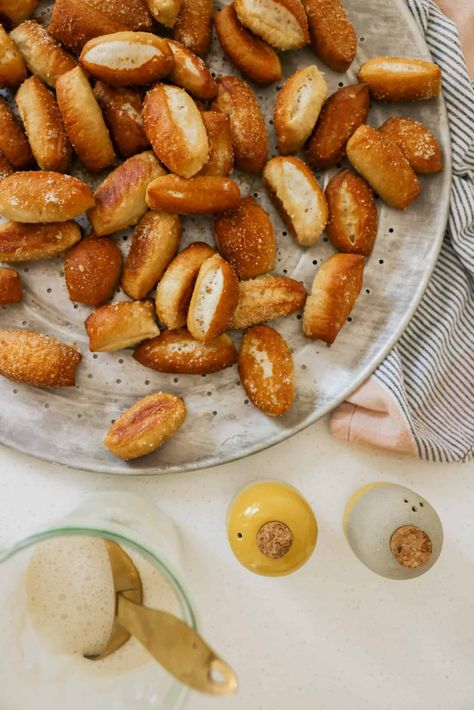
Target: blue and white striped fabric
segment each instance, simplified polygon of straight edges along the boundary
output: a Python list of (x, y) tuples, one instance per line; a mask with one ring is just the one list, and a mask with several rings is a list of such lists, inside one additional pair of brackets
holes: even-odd
[(375, 377), (389, 389), (396, 398), (410, 425), (421, 459), (440, 462), (466, 462), (474, 459), (474, 87), (469, 78), (455, 25), (443, 15), (432, 0), (405, 0), (425, 37), (434, 61), (441, 66), (452, 141), (453, 179), (449, 222), (439, 259), (423, 299), (413, 318), (394, 349), (375, 373)]

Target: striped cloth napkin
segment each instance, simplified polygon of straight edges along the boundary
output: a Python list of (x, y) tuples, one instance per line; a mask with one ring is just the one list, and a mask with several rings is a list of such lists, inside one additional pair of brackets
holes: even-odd
[(453, 178), (449, 221), (440, 256), (422, 301), (396, 346), (370, 379), (332, 414), (331, 429), (334, 436), (345, 441), (369, 444), (416, 455), (425, 460), (440, 462), (466, 462), (474, 459), (474, 86), (470, 80), (456, 27), (431, 0), (405, 0), (425, 38), (434, 60), (441, 67), (452, 141)]

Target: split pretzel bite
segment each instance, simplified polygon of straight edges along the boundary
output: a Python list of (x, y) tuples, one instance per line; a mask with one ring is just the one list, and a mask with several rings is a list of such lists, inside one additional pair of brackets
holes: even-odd
[(328, 208), (324, 194), (312, 173), (305, 163), (297, 158), (287, 156), (274, 158), (266, 164), (263, 175), (264, 183), (270, 195), (281, 215), (299, 245), (307, 247), (315, 243), (320, 237), (326, 225), (328, 218)]
[(372, 96), (376, 99), (389, 102), (398, 101), (407, 101), (426, 100), (438, 96), (441, 90), (441, 71), (438, 65), (425, 60), (393, 57), (373, 57), (363, 64), (358, 73), (358, 81), (368, 85)]
[(30, 330), (22, 330), (21, 329), (0, 329), (0, 375), (12, 380), (38, 387), (70, 387), (75, 385), (76, 370), (81, 360), (81, 354), (75, 348), (55, 339)]
[(357, 47), (357, 39), (355, 30), (343, 5), (339, 0), (302, 0), (307, 15), (312, 48), (316, 55), (330, 68), (338, 72), (345, 72), (351, 65), (356, 55)]
[(27, 78), (27, 73), (25, 64), (23, 58), (10, 37), (5, 30), (0, 24), (0, 88), (14, 88)]
[(274, 49), (262, 39), (254, 35), (241, 24), (237, 17), (233, 2), (215, 14), (214, 19), (214, 25), (221, 45), (224, 52), (244, 76), (258, 84), (265, 85), (281, 79), (282, 73), (281, 64), (278, 56)]
[(144, 298), (158, 282), (175, 255), (178, 249), (181, 237), (181, 224), (179, 216), (162, 212), (149, 211), (140, 220), (135, 230), (130, 250), (125, 263), (121, 285), (126, 294), (132, 298), (138, 300)]
[(200, 268), (193, 292), (187, 318), (187, 327), (191, 334), (198, 340), (206, 343), (221, 335), (229, 327), (238, 302), (239, 292), (239, 284), (237, 276), (233, 268), (220, 255), (216, 254), (205, 261)]
[(263, 39), (277, 49), (282, 50), (299, 49), (309, 42), (308, 22), (303, 6), (299, 0), (234, 0), (235, 9), (240, 22), (252, 32)]
[(285, 155), (296, 152), (301, 148), (311, 134), (318, 118), (327, 94), (327, 85), (323, 76), (315, 65), (310, 65), (296, 72), (288, 78), (279, 93), (275, 104), (274, 115), (274, 123), (278, 141), (278, 147), (280, 154)]
[(56, 94), (59, 107), (67, 133), (74, 149), (86, 168), (92, 172), (99, 172), (113, 163), (115, 159), (115, 154), (104, 118), (87, 78), (80, 67), (76, 68), (60, 76), (56, 84)]
[(329, 209), (329, 218), (326, 231), (332, 243), (340, 252), (360, 254), (364, 256), (369, 256), (373, 249), (377, 234), (377, 210), (373, 193), (368, 184), (359, 176), (348, 170), (342, 170), (329, 181), (325, 192)]
[(124, 158), (130, 157), (147, 149), (150, 145), (143, 128), (142, 109), (142, 100), (138, 91), (127, 87), (111, 87), (101, 81), (97, 81), (94, 88), (94, 94), (103, 113), (106, 122), (118, 152)]
[(218, 80), (218, 94), (212, 105), (213, 110), (229, 115), (235, 163), (237, 167), (246, 172), (257, 174), (261, 172), (268, 158), (269, 145), (265, 121), (254, 92), (246, 82), (233, 76), (221, 76)]
[(211, 99), (215, 97), (217, 93), (217, 86), (207, 66), (204, 61), (181, 43), (171, 40), (166, 40), (173, 55), (174, 61), (174, 65), (169, 75), (169, 79), (175, 84), (201, 99)]
[(150, 33), (126, 31), (97, 37), (87, 42), (82, 50), (80, 57), (81, 64), (90, 74), (112, 86), (145, 85), (157, 81), (170, 72), (174, 65), (173, 55), (167, 41)]
[(96, 190), (95, 195), (95, 205), (88, 213), (88, 217), (97, 236), (112, 234), (137, 223), (147, 210), (146, 193), (148, 185), (156, 178), (166, 173), (152, 151), (147, 151), (131, 157), (110, 173)]
[(293, 358), (290, 350), (284, 338), (274, 329), (265, 325), (259, 325), (251, 328), (245, 333), (240, 350), (238, 363), (240, 379), (247, 395), (254, 405), (268, 415), (273, 416), (282, 416), (290, 409), (293, 403), (295, 394), (295, 378)]
[(361, 125), (347, 143), (347, 156), (354, 167), (389, 206), (400, 209), (406, 209), (419, 195), (421, 191), (420, 183), (410, 165), (398, 146), (392, 139), (369, 126)]
[(329, 345), (333, 343), (347, 320), (356, 302), (362, 288), (364, 264), (365, 260), (363, 256), (355, 254), (336, 254), (328, 259), (317, 272), (313, 282), (311, 293), (306, 302), (303, 317), (303, 329), (305, 337), (315, 340), (322, 340)]
[(200, 268), (205, 261), (216, 253), (209, 245), (202, 242), (195, 242), (178, 254), (169, 265), (158, 284), (156, 292), (156, 312), (161, 323), (169, 329), (179, 329), (186, 325), (188, 311), (194, 287)]
[(41, 25), (32, 20), (28, 20), (17, 27), (11, 32), (10, 36), (21, 53), (29, 70), (51, 88), (55, 87), (57, 79), (63, 74), (75, 68), (76, 63)]
[(148, 396), (140, 400), (133, 406), (124, 412), (111, 426), (104, 440), (104, 445), (116, 456), (126, 461), (140, 457), (151, 453), (163, 445), (165, 441), (175, 434), (184, 421), (186, 414), (185, 404), (182, 399), (173, 394), (159, 392)]
[(202, 169), (208, 158), (209, 148), (206, 130), (203, 123), (200, 112), (191, 97), (181, 88), (160, 84), (149, 91), (144, 101), (143, 114), (145, 132), (155, 152), (159, 158), (169, 170), (184, 178), (191, 178)]
[(32, 76), (20, 86), (16, 96), (16, 102), (20, 116), (24, 124), (32, 152), (39, 167), (44, 170), (60, 172), (67, 172), (70, 162), (72, 150), (57, 103), (52, 93), (38, 77)]

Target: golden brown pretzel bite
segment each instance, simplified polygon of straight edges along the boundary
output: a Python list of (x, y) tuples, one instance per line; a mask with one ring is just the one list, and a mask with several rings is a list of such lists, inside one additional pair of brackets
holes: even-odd
[(66, 172), (69, 166), (72, 150), (56, 100), (52, 93), (38, 77), (32, 75), (20, 87), (16, 95), (16, 102), (20, 116), (23, 122), (33, 154), (38, 165), (41, 169), (59, 172)]
[(149, 91), (144, 101), (143, 114), (145, 131), (156, 154), (168, 169), (184, 178), (190, 178), (200, 171), (208, 159), (209, 147), (206, 130), (199, 111), (191, 97), (181, 88), (159, 84)]
[(80, 62), (90, 74), (112, 86), (145, 85), (157, 81), (168, 74), (174, 66), (174, 58), (167, 41), (151, 33), (141, 32), (124, 31), (98, 37), (88, 41), (83, 48), (80, 57)]
[(266, 85), (281, 79), (282, 73), (281, 64), (277, 54), (273, 48), (262, 39), (254, 35), (239, 22), (232, 2), (214, 15), (214, 25), (221, 45), (225, 53), (244, 76), (258, 84)]
[(19, 222), (35, 224), (57, 222), (65, 222), (78, 216), (94, 205), (94, 197), (88, 185), (72, 176), (50, 171), (28, 171), (14, 173), (0, 182), (0, 214), (8, 219)]
[(295, 394), (295, 379), (293, 357), (286, 341), (277, 331), (267, 325), (259, 325), (251, 328), (245, 333), (240, 350), (238, 363), (240, 379), (247, 395), (254, 405), (268, 415), (273, 416), (282, 416), (290, 409), (293, 403)]
[(328, 259), (318, 270), (314, 279), (311, 292), (306, 302), (303, 317), (303, 330), (306, 337), (315, 340), (322, 340), (328, 344), (332, 344), (347, 320), (356, 302), (362, 287), (364, 265), (365, 261), (363, 256), (354, 254), (336, 254)]
[(17, 86), (26, 79), (27, 75), (26, 67), (23, 58), (10, 37), (5, 30), (0, 24), (0, 88), (12, 88)]
[(325, 192), (329, 209), (329, 218), (326, 231), (332, 243), (340, 252), (361, 254), (368, 257), (372, 251), (377, 234), (377, 210), (373, 193), (368, 184), (359, 176), (348, 170), (342, 170), (329, 181)]
[(229, 115), (235, 163), (237, 167), (246, 172), (257, 174), (262, 171), (268, 157), (268, 136), (264, 118), (254, 92), (246, 82), (233, 76), (223, 76), (218, 79), (218, 94), (212, 105), (213, 109)]
[(389, 206), (405, 210), (421, 192), (420, 184), (408, 161), (404, 156), (396, 143), (390, 138), (367, 125), (361, 125), (347, 143), (347, 156), (354, 167)]
[(195, 338), (203, 342), (209, 342), (223, 333), (230, 325), (239, 297), (239, 284), (237, 276), (233, 268), (220, 255), (214, 254), (201, 265), (194, 288), (188, 313), (187, 322), (188, 329)]
[(104, 445), (116, 456), (126, 461), (140, 457), (151, 453), (157, 449), (181, 427), (186, 415), (186, 409), (182, 399), (173, 394), (159, 392), (148, 396), (140, 400), (132, 407), (124, 412), (110, 428), (104, 440)]
[(128, 87), (110, 87), (101, 81), (97, 81), (94, 88), (94, 94), (104, 114), (105, 120), (117, 149), (121, 156), (127, 158), (148, 148), (149, 142), (144, 131), (142, 115), (142, 100), (138, 91)]
[(145, 151), (128, 159), (109, 174), (96, 190), (95, 195), (95, 205), (88, 213), (88, 217), (97, 236), (111, 234), (136, 224), (147, 211), (146, 194), (148, 185), (157, 177), (166, 173), (152, 151)]
[(198, 176), (187, 180), (176, 175), (168, 175), (155, 179), (147, 188), (147, 204), (152, 209), (181, 214), (209, 214), (232, 208), (240, 201), (240, 191), (238, 185), (231, 179), (218, 176)]
[(431, 131), (422, 124), (410, 118), (392, 117), (385, 122), (380, 128), (380, 132), (395, 141), (415, 172), (423, 174), (437, 173), (443, 170), (443, 162), (441, 146)]
[(180, 11), (177, 17), (173, 30), (174, 39), (180, 42), (194, 53), (201, 57), (206, 57), (209, 51), (212, 37), (212, 24), (213, 4), (212, 0), (182, 0)]
[(75, 385), (76, 370), (81, 360), (81, 355), (75, 348), (53, 338), (29, 330), (11, 329), (0, 329), (0, 375), (15, 381), (38, 387), (67, 387)]
[(0, 261), (10, 263), (41, 260), (56, 256), (65, 251), (81, 240), (81, 230), (78, 224), (72, 221), (58, 223), (32, 224), (13, 222), (7, 222), (0, 225)]
[(86, 43), (96, 37), (130, 29), (127, 25), (97, 9), (83, 0), (55, 0), (48, 30), (51, 36), (73, 52), (78, 55)]
[(75, 246), (66, 256), (64, 267), (65, 280), (70, 300), (90, 306), (100, 306), (111, 299), (119, 281), (122, 264), (121, 252), (117, 245), (109, 239), (103, 238), (99, 239), (92, 235)]
[(178, 249), (181, 237), (181, 224), (179, 216), (162, 212), (149, 211), (142, 217), (135, 230), (130, 250), (125, 263), (121, 285), (127, 295), (138, 300), (145, 297), (155, 286), (162, 276)]
[(103, 306), (94, 311), (85, 321), (86, 330), (89, 337), (90, 352), (111, 352), (134, 346), (143, 341), (159, 335), (159, 329), (154, 319), (152, 301), (125, 301)]
[(115, 159), (114, 151), (103, 115), (88, 81), (80, 66), (76, 68), (60, 76), (56, 84), (56, 94), (59, 107), (69, 138), (78, 156), (90, 172), (99, 172), (113, 163)]
[(144, 366), (160, 372), (183, 374), (208, 374), (222, 370), (233, 365), (237, 359), (237, 354), (231, 339), (226, 333), (206, 343), (201, 342), (195, 339), (186, 328), (176, 330), (163, 331), (158, 337), (140, 344), (132, 356)]
[(239, 302), (232, 321), (232, 328), (242, 329), (293, 313), (303, 307), (307, 296), (304, 286), (299, 282), (284, 276), (277, 276), (266, 274), (250, 280), (239, 282)]
[(10, 26), (14, 26), (24, 21), (30, 17), (39, 5), (39, 0), (0, 0), (0, 21), (6, 23)]
[(301, 148), (311, 134), (318, 118), (327, 94), (327, 85), (324, 78), (315, 65), (310, 65), (299, 70), (289, 77), (278, 94), (274, 110), (274, 123), (278, 141), (278, 147), (280, 154), (285, 155), (296, 152)]
[(19, 169), (25, 168), (33, 162), (33, 157), (29, 143), (25, 134), (7, 103), (0, 97), (0, 151), (14, 168)]
[(0, 267), (0, 305), (12, 304), (21, 302), (23, 297), (21, 278), (19, 274), (13, 269), (6, 267)]
[(299, 49), (309, 42), (308, 22), (304, 8), (300, 0), (234, 0), (234, 4), (237, 15), (241, 23), (255, 34), (263, 39), (272, 46), (280, 50)]
[(54, 89), (58, 77), (76, 67), (76, 63), (51, 36), (44, 28), (35, 21), (29, 20), (16, 27), (11, 33), (11, 37), (20, 51), (29, 70), (49, 86)]
[(85, 4), (118, 21), (122, 22), (125, 26), (131, 30), (148, 32), (153, 31), (153, 19), (148, 10), (145, 0), (105, 0), (85, 0)]
[(316, 55), (329, 67), (335, 71), (346, 72), (356, 56), (357, 46), (357, 39), (355, 30), (343, 5), (339, 0), (302, 0), (307, 14), (312, 47)]
[(196, 97), (203, 99), (211, 99), (215, 97), (217, 93), (217, 86), (212, 76), (210, 71), (203, 60), (197, 55), (180, 43), (172, 40), (168, 40), (168, 44), (173, 54), (174, 60), (174, 66), (169, 75), (169, 80), (188, 91)]
[(253, 197), (247, 197), (242, 199), (234, 209), (217, 214), (214, 219), (214, 231), (218, 247), (221, 254), (233, 267), (236, 271), (239, 279), (249, 279), (272, 270), (275, 266), (276, 246), (273, 225), (264, 209), (257, 203)]
[(214, 111), (205, 111), (200, 114), (207, 132), (209, 147), (209, 153), (207, 161), (199, 173), (200, 175), (223, 176), (229, 176), (232, 171), (234, 163), (234, 156), (232, 144), (232, 137), (230, 125), (230, 121), (228, 116)]
[(307, 159), (309, 164), (316, 169), (331, 167), (337, 164), (345, 154), (347, 142), (356, 129), (367, 120), (370, 100), (368, 86), (357, 84), (344, 87), (332, 94), (324, 104), (312, 135), (307, 145)]
[(169, 265), (157, 286), (156, 295), (156, 311), (160, 322), (170, 329), (181, 328), (186, 325), (188, 311), (194, 287), (201, 265), (216, 252), (208, 245), (201, 242), (195, 242), (178, 254)]
[(359, 81), (368, 85), (372, 96), (380, 101), (410, 101), (430, 99), (439, 95), (441, 88), (441, 71), (438, 65), (425, 60), (393, 57), (373, 57), (363, 64), (359, 71), (358, 76)]

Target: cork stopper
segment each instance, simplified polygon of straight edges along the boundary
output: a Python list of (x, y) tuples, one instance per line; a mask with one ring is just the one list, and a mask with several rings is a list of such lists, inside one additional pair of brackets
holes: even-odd
[(432, 555), (432, 542), (428, 535), (418, 527), (411, 525), (407, 525), (399, 528), (393, 533), (390, 542), (391, 551), (397, 561), (401, 566), (412, 569), (419, 568), (427, 564)]
[(293, 543), (293, 535), (290, 529), (283, 523), (276, 521), (272, 521), (263, 525), (258, 532), (256, 539), (258, 548), (263, 555), (270, 559), (279, 559), (285, 556), (289, 551)]

